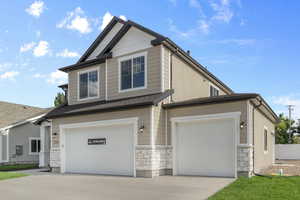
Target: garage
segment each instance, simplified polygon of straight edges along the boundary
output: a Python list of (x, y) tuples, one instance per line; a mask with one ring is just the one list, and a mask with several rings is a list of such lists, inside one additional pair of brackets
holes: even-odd
[(135, 129), (135, 123), (128, 123), (131, 121), (117, 120), (110, 121), (102, 121), (98, 122), (68, 125), (62, 125), (62, 147), (63, 147), (61, 156), (62, 158), (62, 172), (67, 173), (80, 173), (97, 174), (114, 175), (135, 176), (135, 169), (134, 162), (135, 158), (134, 153), (135, 139), (134, 135)]
[(172, 137), (172, 142), (174, 145), (173, 158), (173, 165), (174, 175), (210, 176), (223, 177), (236, 177), (236, 147), (237, 149), (236, 143), (238, 135), (239, 113), (222, 114), (201, 116), (181, 117), (172, 119), (173, 128)]

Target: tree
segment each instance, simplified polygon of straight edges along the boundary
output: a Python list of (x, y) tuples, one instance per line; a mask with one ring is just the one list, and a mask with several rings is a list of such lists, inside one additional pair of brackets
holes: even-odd
[[(280, 114), (279, 116), (280, 122), (276, 125), (275, 130), (276, 138), (275, 136), (276, 144), (288, 144), (289, 140), (289, 136), (288, 132), (290, 128), (291, 128), (291, 133), (292, 143), (296, 143), (297, 140), (296, 139), (294, 136), (295, 133), (297, 133), (297, 130), (299, 127), (294, 126), (295, 121), (293, 120), (292, 119), (290, 124), (290, 119), (289, 121), (288, 117), (284, 116), (284, 114)], [(291, 123), (291, 127), (290, 126)]]
[(65, 95), (63, 93), (59, 92), (59, 94), (58, 92), (55, 98), (54, 103), (55, 107), (56, 107), (65, 103)]

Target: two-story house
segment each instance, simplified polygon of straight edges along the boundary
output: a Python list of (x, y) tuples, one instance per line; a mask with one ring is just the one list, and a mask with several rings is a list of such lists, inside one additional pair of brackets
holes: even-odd
[(253, 93), (236, 93), (212, 74), (182, 49), (168, 38), (132, 21), (123, 21), (115, 16), (75, 65), (60, 68), (61, 71), (68, 73), (68, 84), (62, 86), (67, 93), (68, 103), (57, 108), (47, 114), (41, 124), (42, 133), (41, 137), (42, 143), (45, 138), (50, 138), (51, 143), (50, 156), (48, 160), (42, 147), (41, 158), (45, 166), (49, 163), (53, 171), (64, 173), (80, 173), (103, 174), (149, 177), (161, 175), (191, 175), (235, 177), (241, 175), (249, 175), (271, 165), (274, 159), (274, 126), (278, 119), (276, 115), (260, 95)]

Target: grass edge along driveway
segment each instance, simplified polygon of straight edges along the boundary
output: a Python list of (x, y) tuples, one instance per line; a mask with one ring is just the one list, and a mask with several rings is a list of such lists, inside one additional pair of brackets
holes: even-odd
[(8, 172), (0, 172), (0, 181), (3, 180), (9, 179), (23, 177), (28, 175), (22, 173)]
[(254, 176), (256, 177), (248, 178), (242, 177), (238, 179), (214, 195), (207, 200), (248, 200), (262, 200), (269, 199), (267, 200), (277, 199), (275, 200), (283, 199), (287, 200), (294, 199), (300, 199), (300, 176), (288, 177), (280, 177), (278, 176), (268, 177)]

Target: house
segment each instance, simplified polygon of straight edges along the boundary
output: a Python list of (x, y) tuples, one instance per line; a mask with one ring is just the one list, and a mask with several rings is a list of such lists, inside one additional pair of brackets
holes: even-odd
[(267, 103), (258, 93), (235, 93), (224, 83), (211, 73), (171, 40), (155, 32), (132, 21), (123, 21), (115, 16), (107, 26), (76, 63), (59, 69), (68, 74), (68, 84), (60, 87), (67, 91), (68, 103), (57, 108), (48, 113), (40, 122), (42, 130), (52, 136), (45, 136), (51, 139), (50, 155), (46, 155), (53, 171), (64, 173), (83, 173), (121, 175), (143, 177), (152, 177), (162, 175), (189, 175), (235, 177), (242, 175), (249, 176), (271, 165), (274, 160), (274, 127), (278, 119), (276, 115)]
[(40, 142), (40, 127), (33, 124), (34, 121), (38, 119), (45, 114), (46, 109), (17, 104), (5, 102), (0, 101), (0, 165), (15, 164), (25, 164), (23, 163), (38, 164), (39, 162), (39, 153), (41, 145)]

